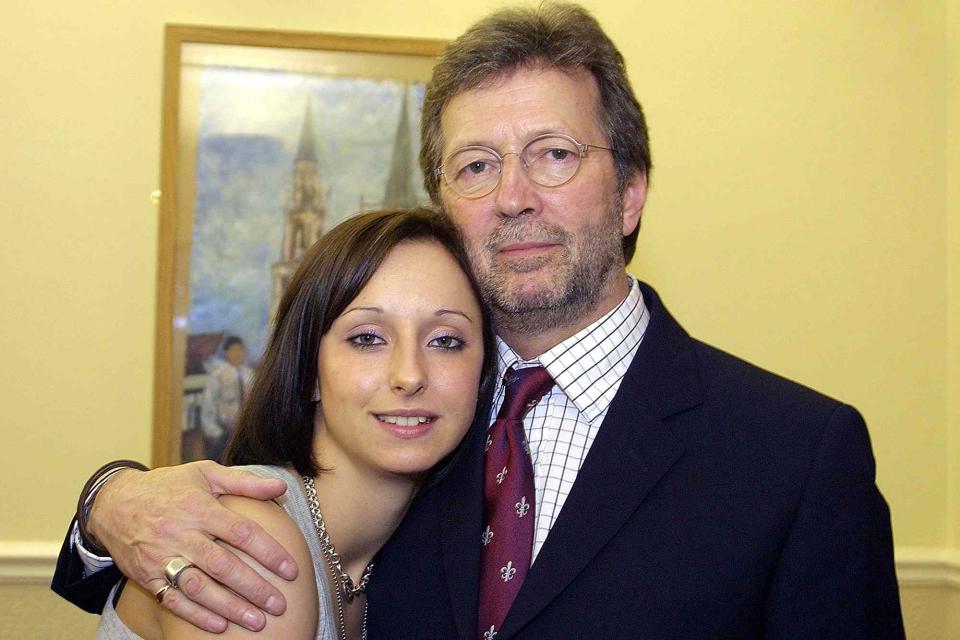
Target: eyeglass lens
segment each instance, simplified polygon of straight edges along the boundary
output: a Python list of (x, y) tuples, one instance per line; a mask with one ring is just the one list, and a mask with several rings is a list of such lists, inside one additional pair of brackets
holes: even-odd
[[(519, 157), (530, 179), (539, 185), (549, 187), (558, 186), (573, 178), (580, 164), (581, 152), (574, 140), (563, 136), (546, 136), (531, 140), (520, 152)], [(495, 189), (500, 180), (504, 159), (493, 150), (485, 147), (473, 146), (460, 149), (449, 157), (443, 166), (443, 173), (449, 186), (463, 197), (482, 197)]]

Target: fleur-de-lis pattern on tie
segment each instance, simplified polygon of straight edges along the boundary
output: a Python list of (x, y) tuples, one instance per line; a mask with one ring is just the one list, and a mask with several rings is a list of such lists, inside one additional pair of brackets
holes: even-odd
[(507, 372), (505, 398), (487, 439), (484, 477), (485, 527), (482, 537), (483, 546), (481, 568), (479, 611), (479, 638), (486, 640), (497, 634), (529, 569), (532, 551), (535, 518), (531, 514), (534, 493), (533, 468), (522, 422), (525, 415), (553, 385), (553, 380), (543, 367), (530, 367)]
[(500, 569), (501, 578), (503, 582), (508, 582), (513, 579), (517, 572), (516, 568), (512, 566), (512, 561), (508, 561), (506, 565)]
[(488, 545), (494, 534), (489, 525), (488, 525), (482, 535), (482, 541), (484, 546)]

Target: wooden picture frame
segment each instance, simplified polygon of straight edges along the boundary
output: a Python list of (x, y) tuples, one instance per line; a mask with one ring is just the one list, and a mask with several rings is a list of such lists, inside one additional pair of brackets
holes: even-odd
[[(152, 453), (152, 465), (163, 466), (193, 459), (204, 414), (203, 396), (212, 397), (210, 376), (227, 334), (260, 333), (243, 337), (248, 364), (255, 364), (266, 338), (263, 305), (273, 305), (302, 248), (339, 220), (362, 209), (426, 202), (415, 157), (419, 146), (418, 122), (423, 86), (446, 41), (176, 25), (166, 25), (165, 44)], [(303, 210), (303, 182), (311, 184), (313, 202)], [(242, 394), (243, 364), (235, 377)], [(262, 300), (265, 287), (270, 289), (270, 302)], [(223, 318), (221, 330), (214, 331), (218, 317)]]

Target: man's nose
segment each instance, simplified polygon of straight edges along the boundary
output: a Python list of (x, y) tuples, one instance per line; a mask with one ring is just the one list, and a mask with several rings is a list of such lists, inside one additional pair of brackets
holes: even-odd
[(514, 152), (503, 154), (500, 182), (496, 191), (496, 203), (499, 213), (504, 216), (513, 217), (534, 212), (537, 207), (537, 186), (531, 179), (521, 156)]

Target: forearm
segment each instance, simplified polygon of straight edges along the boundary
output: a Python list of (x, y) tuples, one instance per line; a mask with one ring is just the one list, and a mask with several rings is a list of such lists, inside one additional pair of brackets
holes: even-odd
[[(81, 544), (78, 548), (78, 553), (82, 549), (91, 565), (101, 567), (110, 566), (104, 562), (110, 557), (109, 550), (102, 544), (96, 533), (98, 524), (97, 513), (97, 498), (111, 482), (121, 478), (125, 474), (137, 473), (150, 470), (144, 464), (131, 460), (119, 460), (105, 464), (88, 479), (78, 499), (76, 519), (77, 537)], [(90, 566), (86, 560), (85, 565)], [(81, 558), (85, 557), (82, 552)]]
[(73, 519), (60, 551), (51, 585), (52, 590), (69, 602), (89, 613), (101, 613), (111, 588), (121, 577), (119, 571), (112, 565), (93, 573), (88, 572), (82, 562), (75, 545), (70, 541), (77, 526)]
[(70, 550), (76, 553), (78, 558), (83, 565), (85, 576), (92, 575), (97, 572), (114, 566), (113, 559), (108, 555), (103, 556), (90, 551), (84, 543), (80, 531), (78, 523), (74, 521), (71, 527), (69, 537), (69, 544)]
[[(115, 566), (108, 552), (93, 535), (90, 526), (92, 508), (100, 491), (113, 479), (117, 478), (123, 472), (147, 468), (134, 461), (122, 460), (109, 463), (96, 471), (85, 484), (78, 499), (76, 514), (71, 524), (61, 555), (67, 565), (71, 564), (71, 555), (82, 564), (83, 570), (79, 575), (69, 572), (69, 583), (78, 582), (102, 570)], [(54, 589), (60, 593), (55, 583)], [(71, 598), (62, 592), (63, 597)]]
[(102, 610), (110, 590), (120, 576), (111, 559), (95, 540), (91, 540), (88, 520), (91, 514), (91, 509), (100, 491), (112, 481), (120, 476), (124, 468), (146, 468), (133, 461), (116, 461), (99, 468), (85, 484), (78, 499), (75, 516), (71, 523), (60, 552), (51, 585), (54, 592), (87, 612), (98, 613)]

